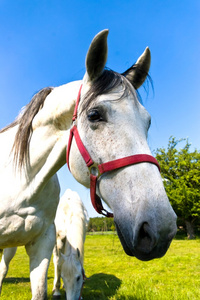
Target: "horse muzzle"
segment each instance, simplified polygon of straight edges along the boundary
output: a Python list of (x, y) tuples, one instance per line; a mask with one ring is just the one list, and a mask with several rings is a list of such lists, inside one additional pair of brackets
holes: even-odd
[(119, 222), (115, 218), (115, 222), (118, 235), (124, 250), (126, 254), (130, 256), (134, 256), (140, 260), (147, 261), (155, 258), (159, 258), (165, 255), (177, 230), (176, 224), (175, 220), (167, 230), (166, 228), (162, 231), (160, 231), (153, 226), (152, 226), (150, 222), (145, 221), (140, 224), (135, 224), (135, 228), (127, 228), (124, 224), (128, 222)]

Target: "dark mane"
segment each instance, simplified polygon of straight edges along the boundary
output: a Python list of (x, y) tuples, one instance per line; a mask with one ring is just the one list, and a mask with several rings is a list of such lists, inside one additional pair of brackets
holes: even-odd
[(15, 138), (12, 150), (14, 151), (14, 159), (15, 165), (19, 164), (18, 165), (20, 169), (27, 162), (29, 155), (29, 147), (30, 141), (32, 134), (32, 123), (33, 119), (38, 112), (41, 107), (42, 107), (47, 96), (52, 90), (53, 89), (48, 87), (41, 90), (36, 94), (35, 94), (30, 102), (25, 108), (21, 115), (19, 115), (17, 119), (13, 122), (1, 130), (0, 129), (0, 133), (4, 132), (17, 125), (18, 125), (18, 129)]
[[(88, 108), (95, 98), (103, 94), (109, 93), (113, 88), (116, 88), (123, 84), (125, 88), (123, 93), (120, 98), (121, 99), (125, 97), (128, 93), (130, 89), (129, 83), (128, 80), (125, 80), (126, 74), (127, 72), (136, 68), (137, 68), (137, 70), (140, 74), (140, 76), (147, 76), (147, 78), (152, 86), (153, 87), (151, 78), (150, 77), (144, 70), (138, 68), (139, 67), (135, 64), (123, 73), (121, 74), (114, 71), (110, 69), (106, 68), (98, 79), (93, 82), (91, 87), (87, 94), (84, 97), (82, 106), (81, 113)], [(137, 90), (136, 90), (139, 100), (141, 102), (141, 98)]]

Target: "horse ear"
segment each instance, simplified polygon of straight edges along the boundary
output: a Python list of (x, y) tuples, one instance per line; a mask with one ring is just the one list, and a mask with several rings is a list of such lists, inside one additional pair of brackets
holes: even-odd
[(148, 73), (150, 66), (151, 60), (151, 56), (150, 49), (147, 47), (143, 53), (138, 59), (135, 65), (132, 66), (132, 67), (122, 74), (123, 75), (129, 80), (136, 90), (137, 89), (144, 83), (144, 82), (148, 74)]
[(108, 32), (110, 32), (106, 29), (97, 34), (92, 41), (87, 54), (86, 59), (86, 68), (88, 76), (90, 81), (94, 81), (96, 79), (101, 75), (104, 69), (107, 59), (107, 51), (108, 53), (107, 44), (107, 40)]

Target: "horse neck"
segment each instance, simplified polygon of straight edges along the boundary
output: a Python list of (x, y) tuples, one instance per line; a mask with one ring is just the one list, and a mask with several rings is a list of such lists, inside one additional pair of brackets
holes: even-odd
[(53, 89), (51, 93), (47, 97), (42, 108), (35, 117), (32, 124), (33, 130), (30, 145), (30, 166), (29, 174), (35, 178), (37, 174), (38, 180), (46, 181), (50, 178), (64, 165), (66, 160), (65, 155), (71, 121), (77, 95), (81, 82), (79, 81), (75, 81)]
[[(73, 249), (77, 249), (78, 248), (80, 252), (80, 258), (83, 263), (84, 249), (84, 244), (86, 232), (86, 226), (87, 222), (82, 203), (75, 203), (73, 203), (77, 205), (73, 205), (68, 211), (67, 233), (67, 240), (69, 243), (73, 248)], [(76, 200), (71, 200), (69, 201), (74, 201), (76, 202)]]

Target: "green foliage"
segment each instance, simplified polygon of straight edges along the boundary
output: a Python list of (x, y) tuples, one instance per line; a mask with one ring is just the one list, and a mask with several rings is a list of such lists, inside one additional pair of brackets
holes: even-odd
[(97, 232), (101, 231), (105, 232), (110, 231), (115, 231), (115, 226), (113, 218), (97, 217), (93, 218), (90, 218), (88, 226), (88, 231), (91, 232)]
[[(200, 299), (200, 267), (199, 263), (200, 259), (200, 239), (190, 241), (186, 240), (174, 240), (167, 253), (163, 258), (145, 262), (140, 261), (133, 257), (127, 256), (124, 252), (116, 234), (103, 235), (87, 235), (85, 245), (85, 260), (84, 265), (86, 274), (89, 278), (84, 285), (83, 294), (83, 299), (96, 300), (165, 300), (173, 299), (178, 300), (195, 300)], [(6, 279), (3, 285), (1, 299), (12, 300), (21, 299), (26, 300), (31, 299), (28, 259), (24, 247), (19, 247), (16, 255), (11, 262), (9, 271)], [(52, 299), (53, 276), (54, 276), (53, 262), (51, 260), (48, 276), (48, 299)], [(65, 300), (64, 290), (62, 290), (62, 300)]]
[[(156, 151), (156, 157), (160, 164), (161, 168), (161, 174), (163, 178), (166, 191), (170, 201), (177, 215), (184, 220), (189, 222), (193, 222), (200, 218), (200, 153), (196, 150), (190, 152), (190, 146), (188, 140), (177, 140), (172, 136), (169, 141), (167, 149), (161, 148)], [(185, 144), (183, 148), (177, 149), (177, 147), (181, 141), (185, 141)]]

